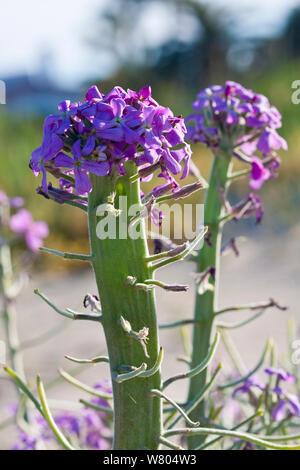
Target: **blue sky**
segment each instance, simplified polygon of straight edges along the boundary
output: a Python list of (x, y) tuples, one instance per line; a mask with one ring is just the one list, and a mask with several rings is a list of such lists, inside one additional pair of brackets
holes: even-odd
[[(110, 65), (108, 60), (88, 45), (88, 37), (92, 37), (93, 29), (97, 30), (96, 18), (101, 10), (110, 0), (27, 0), (23, 2), (19, 0), (10, 0), (2, 3), (1, 10), (0, 51), (0, 78), (19, 73), (34, 73), (43, 65), (57, 81), (65, 85), (75, 85), (82, 80), (101, 75), (99, 71), (104, 69), (108, 73)], [(223, 0), (214, 0), (214, 4), (224, 5), (242, 14), (240, 25), (241, 32), (262, 35), (266, 32), (276, 32), (282, 26), (282, 20), (292, 7), (300, 4), (299, 0)], [(164, 22), (163, 15), (150, 15), (146, 22), (146, 30), (151, 31), (155, 28), (157, 37), (165, 37), (168, 33), (167, 26), (172, 27), (170, 21)]]

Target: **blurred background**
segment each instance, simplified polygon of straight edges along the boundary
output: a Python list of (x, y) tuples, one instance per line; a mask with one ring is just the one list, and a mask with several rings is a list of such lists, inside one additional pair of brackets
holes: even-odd
[[(300, 105), (291, 104), (292, 82), (300, 79), (300, 2), (295, 0), (230, 0), (162, 0), (94, 0), (78, 1), (54, 0), (46, 2), (11, 0), (1, 7), (0, 54), (0, 79), (6, 83), (6, 104), (0, 104), (0, 187), (11, 196), (23, 196), (36, 219), (47, 220), (51, 233), (45, 245), (60, 250), (88, 251), (86, 220), (75, 209), (58, 206), (34, 194), (39, 182), (28, 168), (30, 154), (41, 142), (43, 121), (46, 115), (56, 112), (57, 103), (64, 99), (79, 100), (90, 85), (97, 84), (102, 92), (107, 92), (116, 85), (137, 90), (150, 83), (154, 98), (178, 114), (189, 115), (195, 94), (207, 85), (224, 83), (227, 79), (238, 81), (258, 92), (267, 95), (271, 103), (277, 106), (283, 116), (282, 136), (288, 141), (289, 150), (283, 154), (279, 177), (265, 184), (260, 193), (266, 213), (263, 224), (258, 227), (251, 221), (234, 226), (234, 234), (248, 235), (250, 239), (241, 246), (239, 259), (225, 257), (221, 303), (227, 305), (260, 300), (273, 296), (280, 302), (289, 306), (289, 314), (299, 318), (299, 241), (300, 231), (299, 214), (300, 192)], [(91, 272), (83, 271), (78, 263), (70, 264), (42, 255), (32, 281), (19, 302), (21, 332), (25, 337), (54, 324), (57, 319), (32, 293), (33, 286), (37, 285), (53, 296), (61, 305), (79, 308), (84, 294), (94, 289)], [(39, 371), (52, 379), (64, 353), (92, 355), (105, 350), (103, 339), (99, 347), (97, 334), (90, 325), (76, 325), (33, 354), (28, 353), (28, 367), (33, 376)], [(284, 348), (287, 314), (270, 311), (257, 323), (234, 335), (249, 364), (255, 361), (267, 336), (271, 333)], [(192, 315), (193, 291), (186, 294), (159, 294), (159, 307), (162, 321), (166, 321)], [(161, 276), (168, 280), (186, 282), (192, 285), (191, 266), (183, 265), (175, 270), (166, 270)], [(178, 331), (161, 336), (170, 346), (167, 358), (169, 372), (178, 368), (175, 360)], [(194, 160), (204, 177), (209, 177), (210, 154), (198, 145), (194, 152)], [(235, 201), (248, 190), (246, 181), (235, 186), (232, 196)], [(0, 400), (9, 393), (0, 380)], [(227, 237), (233, 232), (229, 227)], [(88, 343), (84, 332), (89, 335)]]

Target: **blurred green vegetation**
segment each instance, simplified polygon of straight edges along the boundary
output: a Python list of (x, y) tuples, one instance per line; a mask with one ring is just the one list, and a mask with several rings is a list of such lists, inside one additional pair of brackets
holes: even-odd
[[(58, 205), (36, 194), (35, 189), (40, 182), (40, 178), (35, 178), (28, 166), (31, 152), (41, 144), (43, 119), (5, 114), (2, 107), (0, 117), (0, 188), (4, 190), (11, 196), (19, 195), (25, 198), (27, 208), (31, 210), (36, 220), (45, 219), (50, 227), (51, 234), (46, 244), (62, 250), (70, 250), (74, 249), (84, 252), (88, 250), (87, 235), (87, 226), (84, 214), (73, 208)], [(288, 141), (290, 151), (282, 153), (282, 165), (278, 178), (265, 184), (261, 192), (263, 202), (268, 214), (266, 220), (270, 227), (280, 229), (287, 228), (293, 223), (299, 212), (300, 196), (299, 180), (300, 174), (300, 106), (291, 103), (291, 83), (300, 76), (300, 60), (296, 60), (275, 65), (262, 75), (243, 77), (236, 74), (220, 77), (216, 76), (214, 82), (221, 83), (228, 78), (240, 81), (245, 85), (269, 97), (271, 103), (277, 106), (283, 116), (283, 126), (281, 133)], [(190, 114), (193, 99), (198, 88), (198, 83), (192, 88), (171, 80), (154, 80), (153, 95), (161, 104), (171, 107), (176, 114)], [(112, 79), (99, 84), (102, 91), (108, 91), (114, 84), (137, 89), (151, 82), (151, 75), (141, 72), (140, 74), (122, 76), (122, 72)], [(204, 177), (208, 179), (210, 163), (210, 155), (203, 146), (199, 145), (194, 148), (194, 160)], [(236, 185), (234, 197), (245, 194), (248, 189), (246, 180)], [(152, 186), (153, 182), (145, 186), (145, 191)], [(58, 263), (60, 269), (64, 269), (64, 263)], [(51, 266), (50, 256), (45, 262)], [(196, 201), (196, 195), (190, 201)]]

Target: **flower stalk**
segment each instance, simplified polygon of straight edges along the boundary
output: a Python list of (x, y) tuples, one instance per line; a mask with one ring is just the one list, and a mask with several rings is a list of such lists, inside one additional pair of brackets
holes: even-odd
[[(152, 389), (159, 389), (161, 384), (160, 372), (159, 367), (154, 374), (142, 378), (137, 376), (125, 381), (114, 380), (115, 374), (123, 364), (127, 364), (139, 368), (142, 363), (146, 363), (148, 370), (154, 367), (160, 352), (158, 342), (158, 329), (157, 324), (154, 291), (136, 289), (126, 281), (128, 276), (132, 276), (142, 283), (146, 279), (152, 279), (151, 269), (145, 261), (148, 255), (144, 223), (140, 221), (141, 238), (134, 240), (129, 236), (125, 239), (115, 238), (101, 239), (97, 237), (97, 225), (100, 219), (96, 214), (98, 206), (107, 202), (111, 194), (115, 193), (114, 204), (116, 209), (119, 210), (119, 197), (126, 195), (128, 199), (128, 206), (140, 203), (139, 181), (130, 182), (130, 178), (136, 170), (134, 166), (127, 165), (127, 175), (118, 178), (117, 185), (111, 177), (105, 177), (91, 176), (93, 189), (89, 197), (88, 211), (89, 219), (89, 232), (93, 266), (100, 296), (103, 314), (102, 321), (107, 343), (113, 387), (114, 405), (114, 440), (113, 449), (118, 450), (156, 449), (161, 431), (161, 400), (149, 394)], [(145, 327), (149, 329), (149, 334), (147, 346), (148, 358), (138, 341), (125, 332), (120, 323), (120, 318), (122, 314), (135, 331), (140, 331)], [(116, 216), (117, 232), (118, 235), (119, 220)]]
[[(1, 272), (0, 277), (0, 288), (3, 301), (3, 310), (2, 315), (9, 361), (13, 369), (23, 378), (25, 377), (23, 359), (23, 355), (21, 349), (17, 326), (17, 320), (14, 302), (14, 298), (11, 298), (9, 294), (9, 289), (13, 283), (13, 271), (10, 247), (4, 240), (0, 247), (0, 268)], [(17, 388), (18, 395), (20, 395), (19, 387), (15, 387)]]
[[(231, 160), (231, 156), (226, 150), (220, 150), (214, 159), (211, 173), (209, 187), (206, 195), (204, 219), (209, 228), (210, 236), (210, 244), (205, 243), (198, 254), (197, 265), (197, 270), (200, 274), (213, 267), (215, 274), (211, 281), (213, 288), (202, 293), (196, 293), (196, 302), (194, 315), (193, 348), (191, 368), (195, 368), (207, 356), (210, 346), (211, 336), (213, 327), (214, 313), (216, 311), (218, 299), (220, 262), (221, 252), (222, 226), (219, 221), (223, 211), (223, 206), (220, 194), (220, 190), (225, 193), (228, 185), (227, 180), (230, 169)], [(188, 401), (192, 401), (200, 390), (204, 387), (207, 381), (207, 368), (200, 373), (191, 377), (189, 391)], [(205, 402), (203, 399), (194, 409), (190, 416), (194, 421), (205, 415)], [(192, 448), (199, 437), (192, 436), (190, 439)]]

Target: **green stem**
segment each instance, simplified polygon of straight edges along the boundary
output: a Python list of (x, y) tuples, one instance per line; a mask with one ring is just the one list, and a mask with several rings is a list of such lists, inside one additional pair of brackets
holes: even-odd
[[(169, 430), (164, 433), (162, 437), (166, 438), (178, 435), (184, 436), (199, 435), (216, 435), (226, 437), (230, 437), (243, 440), (247, 442), (251, 442), (259, 446), (268, 448), (276, 450), (300, 450), (300, 444), (290, 445), (284, 445), (273, 443), (275, 440), (273, 436), (258, 436), (248, 433), (229, 430), (220, 429), (204, 428), (179, 428), (181, 429)], [(298, 435), (294, 435), (290, 436), (287, 436), (285, 440), (294, 440), (300, 437)], [(284, 436), (283, 439), (277, 439), (280, 440), (284, 440)]]
[[(226, 152), (220, 151), (214, 159), (210, 179), (209, 187), (207, 191), (205, 203), (204, 221), (209, 227), (211, 246), (205, 243), (199, 252), (197, 266), (197, 271), (200, 273), (211, 267), (215, 267), (215, 278), (212, 282), (215, 290), (205, 292), (201, 295), (197, 292), (196, 297), (195, 313), (194, 317), (197, 322), (194, 326), (193, 339), (192, 368), (196, 367), (207, 355), (210, 347), (211, 336), (218, 293), (218, 284), (220, 267), (221, 245), (221, 226), (219, 220), (223, 213), (223, 207), (220, 191), (226, 191), (228, 174), (230, 170), (231, 156)], [(191, 378), (188, 399), (188, 401), (192, 401), (199, 392), (205, 385), (207, 381), (207, 368), (206, 370)], [(201, 401), (191, 414), (191, 417), (194, 421), (201, 420), (201, 416), (205, 416), (205, 401)], [(195, 436), (189, 437), (189, 447), (193, 448), (197, 446), (204, 437)]]
[(39, 396), (41, 402), (42, 414), (46, 420), (48, 424), (55, 436), (58, 442), (62, 445), (65, 450), (75, 450), (71, 445), (69, 441), (67, 440), (58, 427), (52, 415), (46, 399), (45, 390), (42, 382), (39, 376), (37, 378), (37, 388)]
[(202, 372), (202, 371), (208, 367), (213, 358), (219, 341), (220, 335), (221, 334), (217, 333), (214, 340), (212, 345), (205, 359), (198, 365), (193, 369), (191, 369), (187, 372), (182, 374), (179, 374), (170, 378), (163, 382), (163, 386), (161, 387), (164, 389), (168, 386), (175, 381), (180, 380), (186, 378), (191, 378)]
[[(89, 198), (89, 234), (94, 270), (103, 312), (102, 325), (106, 336), (112, 379), (115, 372), (124, 364), (139, 367), (143, 362), (147, 363), (147, 369), (153, 368), (159, 355), (158, 332), (154, 294), (153, 290), (139, 290), (125, 281), (130, 276), (136, 278), (138, 283), (152, 278), (151, 270), (145, 261), (148, 255), (144, 222), (134, 227), (136, 231), (140, 230), (141, 236), (135, 240), (131, 236), (121, 238), (119, 232), (124, 214), (115, 216), (116, 228), (116, 238), (99, 239), (96, 233), (97, 225), (104, 216), (96, 217), (97, 207), (111, 200), (113, 194), (115, 208), (120, 210), (120, 196), (126, 196), (128, 208), (134, 204), (140, 204), (139, 181), (130, 182), (130, 178), (134, 173), (134, 166), (129, 162), (127, 169), (127, 176), (121, 177), (115, 182), (112, 178), (92, 176), (93, 189)], [(149, 394), (152, 389), (159, 389), (161, 384), (160, 369), (155, 374), (142, 378), (136, 377), (122, 383), (113, 380), (114, 410), (114, 450), (156, 449), (161, 431), (162, 412), (160, 399)], [(145, 357), (144, 349), (138, 340), (125, 332), (120, 323), (120, 316), (124, 316), (134, 331), (140, 331), (145, 327), (149, 329), (147, 348), (149, 358)], [(130, 217), (126, 217), (124, 226), (128, 227)]]
[(91, 403), (85, 400), (81, 399), (78, 401), (85, 406), (89, 408), (93, 409), (97, 411), (103, 411), (109, 414), (112, 414), (113, 416), (113, 411), (111, 408), (100, 405), (97, 405), (93, 403)]
[[(13, 272), (11, 254), (9, 244), (3, 243), (0, 248), (0, 289), (3, 299), (3, 312), (2, 316), (9, 361), (13, 369), (24, 379), (25, 377), (23, 359), (23, 355), (20, 349), (20, 344), (17, 326), (17, 317), (14, 299), (9, 298), (7, 291), (8, 287), (13, 281)], [(19, 388), (17, 387), (18, 394), (20, 394)]]

